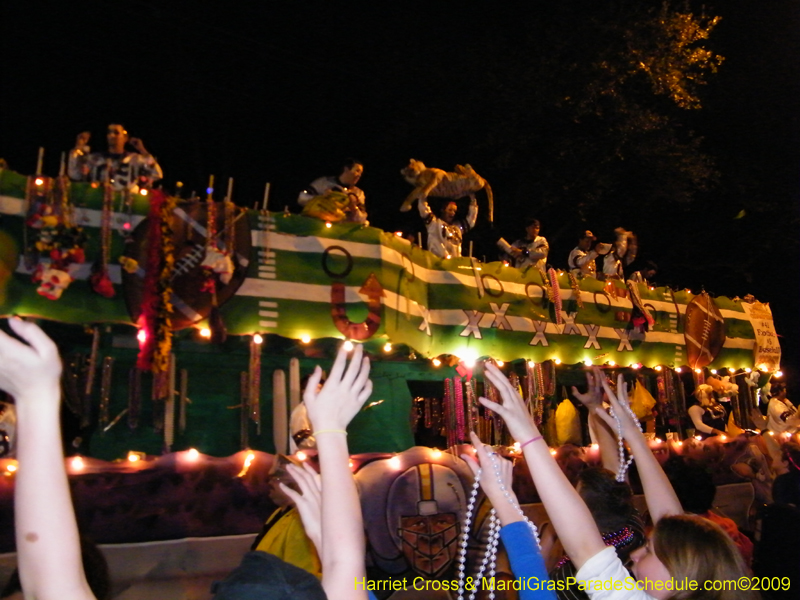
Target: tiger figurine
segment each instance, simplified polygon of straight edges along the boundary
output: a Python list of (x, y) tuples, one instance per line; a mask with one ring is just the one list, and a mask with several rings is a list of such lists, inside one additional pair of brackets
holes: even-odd
[(416, 199), (426, 200), (430, 196), (455, 199), (467, 196), (474, 200), (474, 193), (482, 189), (486, 191), (488, 203), (488, 218), (491, 223), (493, 219), (493, 195), (489, 183), (476, 173), (469, 164), (455, 166), (455, 172), (449, 172), (439, 169), (426, 167), (423, 162), (411, 158), (407, 167), (400, 171), (407, 182), (415, 186), (400, 208), (401, 212), (408, 212)]

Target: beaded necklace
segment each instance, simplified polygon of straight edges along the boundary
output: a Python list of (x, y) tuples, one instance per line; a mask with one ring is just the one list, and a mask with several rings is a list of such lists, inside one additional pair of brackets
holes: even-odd
[[(619, 417), (615, 412), (612, 406), (609, 410), (610, 416), (615, 419), (617, 431), (617, 436), (619, 460), (619, 469), (616, 476), (616, 481), (621, 482), (625, 481), (627, 471), (634, 459), (632, 454), (626, 461), (621, 422)], [(630, 407), (630, 403), (621, 402), (624, 409), (633, 420), (633, 421), (642, 433), (641, 424), (635, 414)]]
[[(500, 524), (494, 507), (489, 514), (489, 530), (486, 549), (482, 560), (472, 584), (467, 583), (468, 589), (470, 589), (469, 600), (475, 599), (479, 583), (488, 567), (488, 576), (490, 580), (495, 576), (497, 547), (499, 540)], [(458, 600), (463, 600), (465, 585), (466, 557), (470, 529), (482, 473), (479, 467), (474, 480), (466, 513), (459, 551), (458, 566), (459, 575)], [(537, 547), (541, 547), (536, 526), (524, 513), (519, 505), (511, 495), (501, 476), (497, 453), (491, 452), (489, 456), (497, 482), (506, 499), (529, 526), (533, 534)], [(493, 587), (489, 593), (489, 600), (495, 599)]]

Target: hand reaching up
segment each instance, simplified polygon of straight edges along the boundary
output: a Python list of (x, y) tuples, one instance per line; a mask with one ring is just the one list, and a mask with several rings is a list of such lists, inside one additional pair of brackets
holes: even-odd
[(55, 402), (57, 407), (60, 396), (58, 392), (62, 366), (56, 346), (52, 341), (37, 325), (18, 318), (12, 318), (8, 320), (11, 330), (25, 342), (20, 341), (0, 330), (0, 388), (14, 397), (17, 401), (30, 403)]
[(292, 499), (300, 515), (306, 534), (315, 546), (318, 554), (322, 556), (322, 487), (320, 475), (307, 463), (303, 463), (302, 468), (291, 464), (287, 466), (288, 471), (299, 487), (302, 492), (299, 493), (282, 483), (278, 484), (281, 490)]
[(587, 388), (587, 393), (579, 393), (576, 387), (572, 386), (572, 393), (585, 407), (591, 411), (599, 407), (602, 408), (603, 391), (602, 384), (604, 377), (599, 369), (595, 368), (586, 372)]
[(498, 390), (503, 400), (502, 406), (482, 396), (479, 400), (483, 405), (501, 416), (513, 438), (518, 442), (523, 443), (540, 434), (518, 392), (498, 368), (490, 362), (485, 365), (485, 376)]
[[(519, 503), (512, 489), (513, 469), (513, 463), (494, 452), (490, 447), (486, 447), (475, 433), (471, 431), (470, 436), (478, 458), (477, 463), (474, 457), (463, 453), (462, 457), (476, 477), (479, 469), (481, 470), (480, 486), (495, 509), (501, 522), (504, 526), (516, 521), (523, 520), (509, 500)], [(495, 471), (495, 463), (498, 467), (498, 471)]]
[[(616, 416), (620, 424), (623, 437), (630, 442), (635, 439), (640, 438), (644, 438), (638, 424), (631, 415), (626, 383), (622, 374), (618, 375), (616, 395), (611, 389), (606, 379), (600, 374), (602, 386), (610, 402)], [(614, 431), (617, 431), (617, 421), (601, 407), (595, 409), (596, 414)]]
[(308, 411), (309, 418), (315, 431), (332, 430), (344, 430), (372, 393), (372, 383), (369, 377), (370, 367), (369, 358), (363, 357), (363, 349), (360, 344), (355, 346), (352, 358), (347, 365), (347, 352), (343, 347), (339, 349), (330, 374), (322, 388), (318, 391), (318, 385), (322, 375), (322, 370), (318, 365), (309, 379), (304, 392), (304, 401)]

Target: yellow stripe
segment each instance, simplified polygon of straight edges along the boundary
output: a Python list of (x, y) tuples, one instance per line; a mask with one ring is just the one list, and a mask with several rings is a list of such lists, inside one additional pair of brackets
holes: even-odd
[(433, 500), (433, 494), (432, 467), (430, 463), (423, 463), (418, 465), (418, 470), (420, 478), (420, 486), (421, 500)]

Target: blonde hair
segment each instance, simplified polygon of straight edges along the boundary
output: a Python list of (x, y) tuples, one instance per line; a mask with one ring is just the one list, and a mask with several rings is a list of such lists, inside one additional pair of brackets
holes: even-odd
[(756, 592), (736, 590), (703, 590), (704, 581), (729, 582), (747, 574), (742, 558), (736, 546), (727, 534), (716, 524), (699, 516), (685, 515), (676, 515), (661, 518), (653, 530), (654, 551), (657, 557), (675, 580), (687, 579), (697, 581), (699, 590), (680, 590), (669, 598), (677, 600), (690, 600), (694, 599), (717, 600), (758, 599)]

